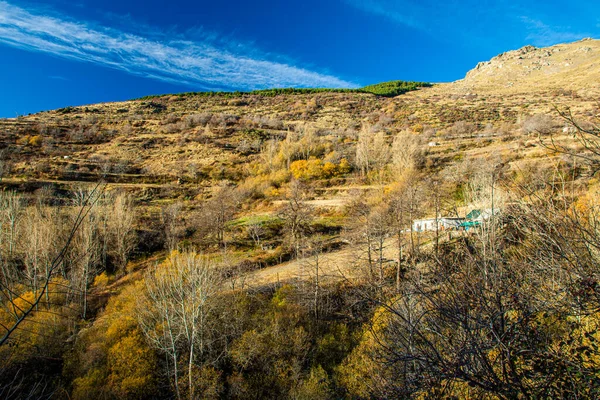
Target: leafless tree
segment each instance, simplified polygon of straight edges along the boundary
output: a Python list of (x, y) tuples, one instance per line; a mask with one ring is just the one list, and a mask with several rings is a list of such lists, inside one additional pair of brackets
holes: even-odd
[(126, 266), (131, 252), (135, 245), (135, 210), (133, 204), (133, 200), (129, 195), (123, 194), (118, 194), (112, 198), (110, 218), (107, 225), (110, 233), (110, 237), (112, 241), (113, 253), (117, 262), (117, 266), (122, 269)]
[(311, 222), (313, 218), (313, 209), (305, 203), (306, 189), (300, 181), (293, 180), (290, 185), (285, 204), (279, 212), (279, 216), (284, 220), (286, 236), (294, 251), (294, 257), (300, 258), (300, 251), (303, 240), (310, 231), (311, 227)]
[(384, 251), (388, 244), (386, 241), (391, 235), (390, 215), (386, 206), (381, 199), (376, 200), (357, 197), (346, 208), (351, 220), (347, 228), (347, 232), (349, 239), (359, 253), (356, 257), (360, 260), (368, 267), (368, 277), (372, 282), (376, 281), (378, 285), (382, 285), (384, 278), (384, 267), (385, 261)]
[(267, 167), (269, 171), (273, 171), (275, 168), (277, 153), (280, 145), (278, 140), (267, 140), (263, 145), (261, 151), (260, 156), (263, 161), (265, 166)]
[(81, 207), (91, 198), (93, 206), (75, 236), (72, 249), (73, 257), (71, 274), (71, 284), (82, 297), (82, 318), (86, 319), (88, 304), (88, 291), (91, 279), (97, 274), (101, 267), (100, 263), (101, 259), (101, 248), (100, 227), (102, 214), (98, 212), (100, 193), (82, 189), (75, 192), (74, 204), (77, 209)]
[(560, 143), (552, 134), (548, 140), (540, 136), (540, 141), (542, 145), (554, 151), (571, 155), (589, 162), (593, 169), (593, 175), (599, 170), (600, 154), (600, 126), (597, 121), (582, 121), (575, 116), (570, 109), (562, 110), (556, 107), (556, 111), (559, 115), (567, 124), (571, 129), (568, 130), (578, 144), (583, 147), (584, 151), (576, 151), (566, 144)]
[(396, 135), (392, 144), (391, 156), (395, 177), (400, 178), (405, 174), (415, 168), (420, 151), (421, 146), (420, 145), (418, 136), (407, 131), (403, 131)]
[[(39, 281), (36, 285), (37, 289), (35, 294), (31, 300), (24, 299), (10, 281), (6, 286), (4, 282), (0, 283), (0, 294), (7, 303), (3, 302), (3, 306), (7, 304), (10, 321), (2, 323), (1, 327), (0, 347), (9, 343), (12, 336), (20, 327), (25, 322), (38, 310), (38, 306), (47, 296), (48, 292), (51, 288), (52, 281), (56, 278), (68, 254), (70, 248), (77, 232), (83, 223), (91, 209), (93, 202), (98, 197), (91, 195), (80, 209), (76, 217), (63, 245), (47, 266), (44, 269), (44, 275), (40, 277)], [(94, 194), (101, 188), (98, 184), (92, 192)], [(17, 302), (17, 298), (22, 301)]]
[(8, 258), (12, 258), (14, 253), (17, 241), (19, 224), (18, 223), (23, 214), (24, 207), (22, 197), (15, 192), (3, 193), (1, 201), (3, 224), (6, 227), (3, 231), (5, 237), (4, 242), (6, 246), (6, 255)]
[(254, 245), (257, 247), (261, 247), (262, 248), (261, 240), (261, 236), (265, 235), (264, 234), (264, 230), (263, 225), (259, 222), (253, 222), (255, 223), (251, 223), (246, 226), (246, 230), (248, 234), (252, 239), (254, 241)]
[(304, 250), (306, 257), (299, 263), (299, 278), (303, 296), (313, 313), (313, 317), (317, 321), (321, 318), (322, 312), (322, 308), (321, 301), (323, 296), (324, 286), (324, 277), (322, 271), (322, 256), (324, 249), (326, 239), (320, 235), (313, 235), (306, 241)]
[(181, 371), (180, 367), (183, 362), (187, 362), (187, 393), (190, 400), (202, 395), (195, 392), (194, 366), (206, 364), (208, 355), (216, 339), (214, 330), (216, 305), (215, 298), (223, 283), (221, 276), (211, 261), (204, 256), (191, 251), (180, 254), (174, 253), (166, 264), (156, 266), (145, 275), (145, 297), (140, 303), (138, 315), (140, 324), (150, 344), (167, 355), (171, 361), (170, 366), (175, 384), (175, 389), (178, 398), (182, 398)]
[(556, 128), (556, 123), (553, 118), (549, 115), (545, 114), (535, 114), (524, 119), (522, 123), (522, 128), (526, 133), (530, 133), (546, 135), (552, 133)]
[(178, 202), (161, 209), (161, 220), (163, 227), (165, 238), (165, 246), (168, 251), (172, 251), (176, 249), (178, 244), (182, 222), (181, 219), (182, 204)]
[(390, 158), (390, 147), (383, 131), (375, 132), (366, 124), (359, 133), (358, 140), (356, 147), (356, 163), (361, 172), (361, 176), (365, 177), (372, 171), (376, 171), (380, 180), (383, 178), (383, 171)]

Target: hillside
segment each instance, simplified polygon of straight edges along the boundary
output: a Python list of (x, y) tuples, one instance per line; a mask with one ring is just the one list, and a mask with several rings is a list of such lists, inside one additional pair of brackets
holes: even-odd
[(471, 88), (480, 91), (517, 92), (523, 92), (538, 91), (535, 89), (573, 91), (582, 96), (597, 95), (599, 88), (598, 84), (600, 59), (600, 41), (591, 39), (585, 39), (574, 43), (562, 44), (544, 48), (536, 48), (532, 46), (526, 46), (520, 49), (506, 52), (499, 55), (486, 62), (481, 62), (472, 70), (467, 73), (465, 79), (455, 84), (466, 90)]
[[(34, 397), (61, 392), (65, 398), (170, 398), (180, 394), (205, 398), (439, 398), (442, 394), (459, 398), (593, 398), (600, 390), (594, 377), (600, 369), (597, 345), (599, 272), (598, 141), (600, 41), (587, 40), (545, 48), (523, 47), (479, 64), (460, 81), (433, 85), (396, 81), (350, 90), (277, 89), (247, 93), (191, 93), (155, 96), (123, 102), (71, 107), (0, 121), (0, 225), (0, 277), (4, 298), (0, 312), (0, 357), (6, 360), (0, 371), (20, 379), (0, 379), (0, 389)], [(418, 231), (412, 221), (436, 216), (463, 218), (472, 210), (491, 210), (489, 220), (468, 221), (477, 228)]]

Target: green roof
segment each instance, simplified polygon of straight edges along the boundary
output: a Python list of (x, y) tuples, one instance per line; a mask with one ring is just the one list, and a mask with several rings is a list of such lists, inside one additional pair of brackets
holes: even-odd
[(472, 220), (477, 218), (481, 215), (482, 211), (478, 209), (475, 209), (468, 213), (465, 218), (468, 220)]

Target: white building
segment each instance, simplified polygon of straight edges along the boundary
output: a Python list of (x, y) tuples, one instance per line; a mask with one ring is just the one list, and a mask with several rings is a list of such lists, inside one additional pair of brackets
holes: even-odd
[[(465, 218), (449, 217), (441, 217), (437, 219), (437, 230), (443, 230), (456, 229), (464, 222)], [(415, 220), (414, 219), (412, 229), (417, 232), (430, 231), (436, 231), (436, 218), (428, 218)]]

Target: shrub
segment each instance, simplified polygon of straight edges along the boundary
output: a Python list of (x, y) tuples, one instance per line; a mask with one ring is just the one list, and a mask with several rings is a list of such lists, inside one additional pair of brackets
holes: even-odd
[(298, 160), (291, 163), (290, 167), (290, 171), (294, 178), (306, 181), (317, 179), (327, 179), (348, 173), (350, 170), (350, 165), (344, 157), (337, 165), (332, 162), (323, 162), (323, 160), (312, 157), (308, 160)]
[(30, 137), (28, 142), (29, 144), (30, 145), (34, 147), (39, 147), (42, 145), (43, 141), (43, 139), (41, 135), (36, 135), (31, 137)]
[(530, 133), (549, 134), (553, 132), (556, 128), (556, 123), (553, 118), (548, 115), (544, 114), (537, 114), (527, 118), (523, 120), (522, 125), (523, 132)]

